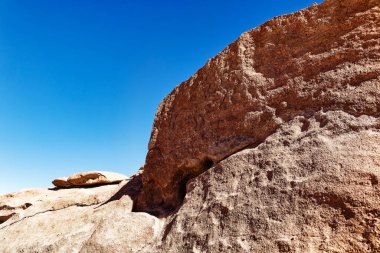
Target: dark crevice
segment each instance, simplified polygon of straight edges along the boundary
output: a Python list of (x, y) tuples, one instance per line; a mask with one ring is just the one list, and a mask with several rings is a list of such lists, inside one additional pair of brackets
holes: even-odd
[(185, 198), (187, 192), (186, 187), (187, 189), (187, 182), (192, 179), (196, 177), (209, 169), (214, 165), (214, 161), (213, 160), (209, 158), (205, 158), (200, 164), (200, 169), (195, 170), (195, 172), (189, 174), (180, 180), (179, 185), (179, 198), (181, 201), (182, 204), (184, 198)]
[(214, 165), (214, 161), (212, 159), (208, 158), (207, 158), (203, 160), (202, 165), (202, 166), (203, 169), (201, 170), (205, 171), (209, 169)]
[[(157, 187), (154, 181), (144, 183), (144, 190), (141, 194), (139, 192), (137, 197), (133, 199), (134, 203), (132, 211), (135, 212), (145, 212), (157, 217), (167, 217), (177, 212), (182, 205), (186, 196), (187, 192), (187, 185), (190, 180), (198, 176), (209, 169), (214, 166), (214, 160), (207, 156), (199, 159), (197, 165), (192, 167), (186, 167), (178, 168), (176, 174), (172, 177), (171, 181), (170, 186), (173, 190), (170, 194), (163, 196), (160, 188)], [(143, 205), (148, 202), (150, 206)], [(170, 201), (164, 201), (164, 197)], [(144, 191), (150, 192), (147, 195)], [(141, 202), (140, 197), (144, 200)]]
[(5, 222), (12, 217), (15, 213), (11, 213), (11, 214), (4, 215), (0, 215), (0, 224), (4, 223)]
[(166, 239), (174, 224), (176, 220), (176, 218), (175, 218), (169, 222), (164, 231), (163, 238), (162, 236), (162, 241), (166, 241)]
[(182, 170), (182, 172), (178, 174), (176, 174), (180, 176), (174, 180), (178, 182), (179, 183), (175, 183), (178, 185), (178, 205), (175, 209), (178, 209), (178, 206), (180, 206), (181, 206), (186, 195), (187, 191), (187, 185), (188, 181), (198, 176), (204, 172), (210, 169), (214, 164), (214, 162), (211, 158), (207, 157), (203, 159), (200, 161), (199, 166), (191, 169)]
[(185, 197), (187, 192), (186, 187), (187, 189), (187, 183), (189, 179), (187, 178), (185, 178), (181, 180), (179, 184), (179, 194), (178, 194), (181, 201), (182, 202)]
[(301, 131), (304, 132), (308, 130), (310, 126), (310, 122), (306, 119), (302, 120), (301, 121), (302, 124)]
[(274, 172), (272, 171), (267, 171), (267, 178), (270, 182), (271, 181), (273, 180)]
[(379, 181), (377, 177), (375, 177), (377, 176), (372, 174), (370, 179), (372, 187), (373, 186), (377, 186), (379, 183)]

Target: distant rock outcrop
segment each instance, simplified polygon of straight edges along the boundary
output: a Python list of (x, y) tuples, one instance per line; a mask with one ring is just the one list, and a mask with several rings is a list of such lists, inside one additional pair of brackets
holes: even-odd
[(65, 177), (59, 177), (61, 178), (57, 178), (52, 181), (52, 184), (57, 187), (64, 188), (68, 188), (73, 186), (66, 180), (69, 178)]
[(128, 180), (128, 177), (124, 175), (118, 173), (102, 171), (90, 171), (84, 172), (76, 173), (67, 178), (68, 177), (64, 177), (58, 178), (52, 181), (55, 186), (63, 188), (76, 187), (90, 186), (95, 185), (108, 184), (119, 183), (124, 180)]
[(243, 35), (210, 61), (187, 81), (178, 86), (159, 106), (152, 131), (146, 162), (142, 170), (128, 180), (118, 175), (98, 173), (79, 174), (53, 181), (58, 188), (47, 190), (33, 190), (0, 196), (0, 252), (137, 252), (141, 253), (288, 252), (334, 252), (339, 253), (380, 252), (380, 0), (328, 0), (323, 3), (292, 14), (277, 17)]

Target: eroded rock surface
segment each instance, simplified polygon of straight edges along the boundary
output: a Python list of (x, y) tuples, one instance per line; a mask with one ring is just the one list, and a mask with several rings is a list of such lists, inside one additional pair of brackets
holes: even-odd
[(162, 231), (160, 243), (153, 252), (293, 252), (301, 253), (306, 252), (373, 252), (380, 252), (380, 119), (364, 115), (359, 117), (340, 111), (318, 112), (309, 117), (299, 116), (281, 126), (276, 133), (272, 135), (256, 148), (246, 149), (222, 161), (187, 184), (187, 194), (183, 204), (177, 213), (168, 218)]
[(91, 188), (82, 188), (51, 190), (44, 189), (23, 191), (17, 193), (0, 196), (0, 207), (12, 207), (13, 214), (0, 225), (0, 252), (8, 253), (29, 252), (83, 252), (151, 252), (150, 247), (156, 240), (162, 226), (162, 221), (153, 216), (143, 213), (131, 213), (134, 193), (140, 184), (134, 178), (128, 182), (114, 185), (99, 186)]
[(215, 57), (188, 80), (177, 87), (164, 99), (157, 112), (151, 137), (143, 177), (144, 188), (136, 209), (159, 214), (174, 210), (179, 206), (184, 195), (184, 185), (188, 179), (200, 174), (214, 164), (247, 147), (253, 147), (261, 143), (283, 124), (301, 115), (313, 115), (318, 111), (341, 110), (357, 117), (364, 115), (378, 117), (380, 106), (380, 9), (378, 0), (329, 0), (320, 5), (315, 5), (296, 13), (275, 18), (256, 28), (247, 32)]

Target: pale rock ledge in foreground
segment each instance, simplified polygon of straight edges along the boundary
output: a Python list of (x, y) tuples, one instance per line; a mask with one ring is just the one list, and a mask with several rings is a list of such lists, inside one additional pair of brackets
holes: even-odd
[(119, 184), (104, 185), (88, 188), (56, 189), (33, 189), (0, 196), (0, 216), (3, 209), (13, 208), (12, 214), (0, 226), (0, 252), (4, 253), (11, 252), (36, 252), (40, 253), (61, 252), (80, 252), (84, 253), (103, 252), (141, 252), (145, 248), (149, 253), (150, 245), (156, 241), (164, 221), (145, 213), (132, 213), (133, 200), (132, 199), (141, 186), (139, 175), (132, 177), (130, 181), (125, 181)]

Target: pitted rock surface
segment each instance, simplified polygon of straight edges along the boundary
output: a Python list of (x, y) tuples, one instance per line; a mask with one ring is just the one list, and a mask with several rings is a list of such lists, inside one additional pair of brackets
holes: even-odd
[(290, 252), (301, 253), (305, 252), (374, 253), (380, 252), (380, 119), (369, 116), (354, 116), (341, 111), (330, 111), (325, 113), (321, 111), (310, 117), (299, 116), (279, 128), (277, 132), (269, 137), (257, 147), (241, 151), (222, 161), (187, 184), (187, 194), (180, 209), (166, 220), (160, 242), (152, 252), (184, 253), (189, 252), (260, 252)]

